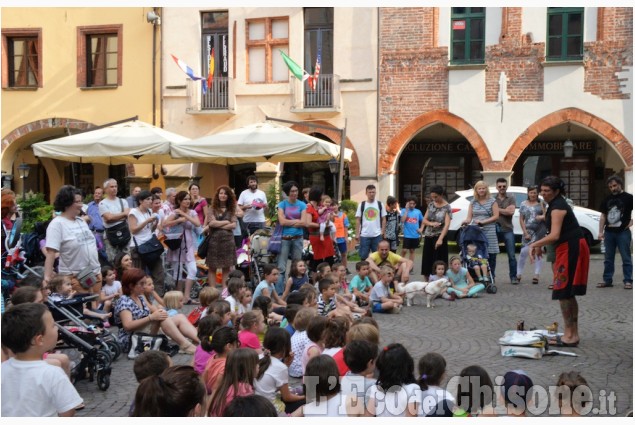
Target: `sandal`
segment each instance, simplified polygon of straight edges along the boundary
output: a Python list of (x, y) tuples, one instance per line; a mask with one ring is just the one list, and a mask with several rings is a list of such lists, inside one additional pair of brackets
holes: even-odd
[(548, 340), (548, 344), (551, 346), (560, 347), (576, 347), (579, 345), (579, 341), (575, 342), (568, 343), (564, 341), (562, 341), (561, 336), (557, 335), (554, 340)]
[(539, 284), (539, 279), (536, 277), (535, 276), (532, 280), (532, 284)]
[(608, 288), (613, 287), (613, 284), (609, 284), (605, 283), (601, 282), (603, 283), (598, 283), (596, 286), (596, 288)]
[(630, 283), (625, 283), (624, 285), (624, 289), (633, 289), (633, 285)]
[(548, 287), (549, 290), (553, 290), (554, 286), (553, 284), (549, 284)]
[(196, 346), (190, 342), (180, 347), (179, 353), (182, 354), (186, 354), (191, 355), (195, 354), (196, 350)]

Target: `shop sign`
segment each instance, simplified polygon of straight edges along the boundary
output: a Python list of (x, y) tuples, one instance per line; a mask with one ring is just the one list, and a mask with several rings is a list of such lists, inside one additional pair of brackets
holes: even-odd
[[(537, 152), (548, 154), (559, 153), (563, 153), (563, 147), (564, 141), (534, 141), (524, 149), (524, 153), (539, 153)], [(596, 153), (596, 141), (574, 141), (574, 155), (582, 154)]]
[(422, 143), (414, 142), (409, 143), (405, 148), (405, 152), (416, 153), (474, 153), (474, 150), (470, 144), (466, 142), (431, 142)]

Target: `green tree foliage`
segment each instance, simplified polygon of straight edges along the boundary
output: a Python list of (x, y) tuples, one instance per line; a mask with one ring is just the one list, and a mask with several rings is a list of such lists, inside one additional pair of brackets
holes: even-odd
[(34, 227), (37, 222), (44, 222), (49, 220), (52, 218), (53, 206), (47, 203), (44, 199), (44, 195), (39, 193), (35, 194), (32, 191), (26, 194), (25, 199), (21, 199), (18, 203), (22, 212), (22, 220), (23, 218), (21, 233), (27, 233), (33, 231)]

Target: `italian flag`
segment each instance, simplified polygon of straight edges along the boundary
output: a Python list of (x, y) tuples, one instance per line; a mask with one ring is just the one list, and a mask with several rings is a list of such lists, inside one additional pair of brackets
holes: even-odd
[(292, 74), (300, 81), (304, 81), (309, 78), (309, 73), (306, 71), (296, 63), (281, 50), (279, 50), (285, 63), (289, 69)]

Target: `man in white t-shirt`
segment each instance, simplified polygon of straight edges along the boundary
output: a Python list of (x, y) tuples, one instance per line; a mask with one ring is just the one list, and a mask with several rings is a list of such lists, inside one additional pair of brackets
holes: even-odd
[(101, 215), (104, 226), (106, 230), (105, 235), (105, 239), (106, 251), (109, 261), (114, 263), (115, 257), (121, 252), (129, 253), (128, 244), (129, 240), (124, 244), (117, 246), (113, 245), (108, 239), (107, 233), (109, 228), (113, 227), (122, 223), (127, 223), (127, 219), (130, 209), (126, 200), (117, 197), (118, 184), (115, 179), (109, 178), (104, 183), (104, 192), (106, 196), (99, 204), (99, 214)]
[(256, 230), (264, 228), (265, 222), (265, 213), (268, 209), (266, 195), (263, 191), (258, 189), (258, 181), (256, 175), (251, 175), (247, 177), (248, 189), (244, 190), (240, 195), (237, 204), (245, 213), (243, 220), (247, 226), (250, 234), (253, 234)]
[(366, 187), (367, 200), (359, 204), (355, 216), (357, 220), (356, 229), (356, 237), (360, 245), (359, 250), (360, 259), (365, 260), (371, 252), (377, 251), (378, 245), (384, 236), (386, 223), (386, 212), (385, 207), (381, 202), (376, 200), (376, 187), (371, 184)]

